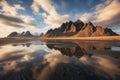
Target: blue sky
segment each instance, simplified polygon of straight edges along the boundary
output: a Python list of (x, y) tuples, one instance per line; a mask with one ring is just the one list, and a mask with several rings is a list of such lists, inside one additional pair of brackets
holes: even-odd
[(120, 33), (120, 7), (120, 0), (0, 0), (0, 37), (3, 37), (14, 31), (20, 32), (29, 30), (30, 31), (33, 33), (37, 33), (46, 32), (48, 29), (53, 28), (59, 27), (63, 22), (70, 21), (76, 21), (77, 19), (81, 19), (82, 21), (86, 23), (90, 21), (93, 22), (94, 25), (99, 25), (113, 29), (115, 32)]

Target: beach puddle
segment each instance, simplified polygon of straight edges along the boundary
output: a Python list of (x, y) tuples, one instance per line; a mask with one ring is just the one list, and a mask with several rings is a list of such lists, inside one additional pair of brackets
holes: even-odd
[(120, 80), (120, 42), (100, 41), (28, 41), (30, 42), (10, 43), (12, 44), (1, 45), (0, 48), (0, 80)]

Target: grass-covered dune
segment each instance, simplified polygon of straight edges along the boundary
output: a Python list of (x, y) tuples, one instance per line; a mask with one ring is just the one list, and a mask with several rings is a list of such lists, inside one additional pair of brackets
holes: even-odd
[(98, 41), (96, 40), (105, 41), (103, 40), (108, 41), (120, 41), (120, 36), (101, 36), (97, 37), (48, 37), (50, 38), (46, 37), (40, 39), (45, 40), (95, 40)]

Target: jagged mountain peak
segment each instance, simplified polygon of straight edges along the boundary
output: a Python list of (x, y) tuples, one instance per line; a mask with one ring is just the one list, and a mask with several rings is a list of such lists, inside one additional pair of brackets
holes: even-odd
[(14, 37), (19, 36), (19, 33), (15, 32), (13, 32), (9, 34), (8, 37), (12, 37), (10, 36)]
[(74, 22), (81, 23), (79, 22), (84, 22), (82, 20), (78, 19)]
[(108, 28), (104, 28), (101, 26), (94, 26), (92, 22), (85, 23), (78, 19), (79, 20), (77, 20), (74, 22), (71, 21), (64, 23), (58, 28), (51, 30), (52, 29), (48, 30), (48, 32), (43, 36), (46, 37), (52, 37), (63, 36), (67, 36), (68, 37), (69, 36), (82, 37), (97, 36), (109, 36), (118, 35), (110, 29)]

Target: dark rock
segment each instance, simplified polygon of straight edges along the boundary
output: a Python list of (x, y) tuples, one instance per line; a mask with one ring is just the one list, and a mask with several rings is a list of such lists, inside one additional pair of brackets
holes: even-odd
[(117, 34), (110, 29), (109, 28), (105, 28), (105, 32), (110, 35), (112, 36), (117, 35), (119, 34)]
[(29, 32), (31, 31), (26, 31), (28, 32), (22, 32), (21, 34), (16, 32), (13, 32), (8, 35), (8, 37), (33, 37), (33, 35)]
[(43, 33), (41, 33), (40, 36), (41, 37), (45, 34)]
[(75, 36), (82, 37), (87, 37), (91, 36), (94, 31), (96, 30), (92, 23), (90, 21), (88, 24), (87, 22)]
[(78, 20), (74, 22), (71, 21), (64, 23), (58, 28), (52, 29), (54, 30), (51, 29), (47, 31), (47, 33), (42, 37), (53, 37), (64, 36), (69, 37), (67, 36), (79, 37), (83, 37), (98, 36), (111, 36), (118, 35), (110, 29), (108, 28), (104, 28), (101, 26), (96, 26), (96, 27), (91, 23), (93, 22), (89, 22), (85, 24), (80, 20)]
[(76, 26), (76, 30), (78, 33), (79, 29), (80, 31), (81, 29), (84, 25), (84, 23), (82, 21), (78, 19), (75, 23), (74, 21), (74, 25)]
[(33, 37), (33, 35), (29, 32), (31, 31), (28, 31), (22, 36), (27, 37)]
[(18, 37), (19, 35), (19, 33), (15, 32), (13, 32), (9, 34), (8, 37)]

